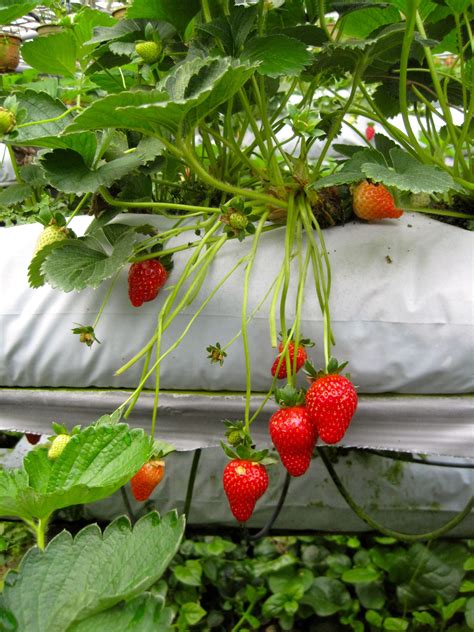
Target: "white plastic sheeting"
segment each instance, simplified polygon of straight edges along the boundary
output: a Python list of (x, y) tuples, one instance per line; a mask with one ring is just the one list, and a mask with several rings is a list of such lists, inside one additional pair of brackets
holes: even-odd
[[(361, 393), (461, 394), (474, 391), (474, 234), (415, 214), (407, 214), (399, 220), (370, 224), (355, 222), (324, 231), (333, 272), (331, 311), (333, 329), (337, 344), (333, 352), (339, 360), (349, 359), (349, 370)], [(156, 325), (156, 318), (167, 292), (167, 286), (156, 300), (134, 309), (128, 301), (125, 269), (97, 328), (97, 336), (103, 343), (88, 349), (70, 332), (75, 323), (92, 324), (106, 289), (65, 294), (46, 287), (35, 290), (28, 288), (27, 269), (40, 228), (36, 224), (0, 229), (0, 271), (1, 291), (0, 314), (0, 385), (22, 387), (134, 387), (139, 382), (142, 367), (140, 362), (118, 378), (113, 373), (151, 337)], [(218, 341), (223, 345), (240, 329), (244, 269), (242, 265), (196, 320), (180, 347), (162, 363), (162, 389), (242, 391), (245, 387), (244, 359), (240, 341), (231, 346), (223, 367), (209, 363), (205, 346)], [(282, 260), (283, 228), (262, 236), (251, 277), (248, 305), (250, 315), (272, 283)], [(176, 339), (211, 289), (249, 248), (252, 239), (226, 244), (211, 267), (197, 301), (181, 313), (164, 334), (162, 352)], [(266, 391), (271, 384), (270, 367), (276, 351), (269, 346), (268, 299), (248, 327), (253, 391)], [(309, 353), (318, 366), (322, 363), (322, 320), (312, 280), (308, 274), (301, 332), (318, 343)], [(159, 217), (128, 215), (115, 220), (168, 226), (170, 222)], [(187, 252), (175, 255), (175, 266), (167, 285), (173, 285), (189, 256)], [(288, 324), (294, 311), (296, 285), (292, 283), (288, 298)], [(79, 235), (90, 220), (81, 217), (74, 225)], [(193, 231), (171, 243), (195, 239)], [(294, 261), (291, 278), (298, 276)]]

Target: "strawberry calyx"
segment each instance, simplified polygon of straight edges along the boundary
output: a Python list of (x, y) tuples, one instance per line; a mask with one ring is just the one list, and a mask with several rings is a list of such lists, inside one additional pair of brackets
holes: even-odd
[[(315, 342), (313, 341), (309, 338), (299, 338), (298, 341), (298, 346), (306, 347), (310, 348), (315, 346)], [(286, 338), (290, 338), (292, 333), (291, 329), (288, 329)], [(281, 332), (278, 335), (278, 340), (282, 342), (283, 342), (283, 336)], [(290, 339), (290, 343), (291, 342), (295, 343), (294, 339)]]
[(306, 393), (304, 389), (297, 389), (293, 386), (291, 384), (287, 384), (284, 388), (277, 388), (274, 393), (276, 402), (281, 408), (286, 408), (300, 406), (304, 405)]
[(224, 231), (230, 238), (235, 237), (242, 242), (246, 235), (253, 234), (256, 232), (254, 222), (259, 219), (259, 215), (253, 214), (252, 206), (246, 206), (244, 200), (239, 197), (235, 197), (224, 205), (221, 205), (222, 214), (220, 219), (224, 226)]
[(221, 367), (224, 362), (225, 357), (227, 357), (227, 353), (222, 349), (220, 343), (216, 341), (216, 344), (207, 346), (206, 349), (209, 355), (206, 357), (213, 363), (219, 363)]
[(158, 461), (162, 459), (176, 450), (175, 446), (164, 441), (160, 440), (154, 440), (153, 444), (153, 448), (152, 455), (150, 460), (154, 461)]
[(325, 370), (316, 370), (313, 364), (308, 360), (305, 362), (303, 370), (307, 377), (310, 382), (312, 382), (321, 377), (328, 375), (341, 374), (344, 369), (348, 364), (348, 360), (340, 364), (335, 357), (330, 357), (329, 361)]
[(221, 441), (221, 446), (226, 455), (232, 460), (240, 460), (267, 465), (273, 464), (277, 461), (274, 458), (269, 456), (269, 450), (265, 449), (260, 451), (256, 450), (252, 444), (251, 446), (245, 445), (240, 445), (236, 447), (232, 447)]
[(99, 340), (96, 338), (94, 328), (91, 326), (86, 326), (76, 323), (79, 327), (76, 327), (71, 330), (73, 334), (76, 334), (80, 336), (80, 342), (85, 344), (90, 348), (94, 342), (101, 344)]

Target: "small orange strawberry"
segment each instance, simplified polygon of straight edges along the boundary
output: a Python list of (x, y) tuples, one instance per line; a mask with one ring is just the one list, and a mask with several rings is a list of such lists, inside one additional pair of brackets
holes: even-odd
[(371, 221), (389, 218), (399, 218), (403, 214), (402, 210), (395, 208), (394, 198), (383, 184), (371, 183), (365, 180), (354, 187), (352, 192), (354, 213), (361, 219)]
[(163, 460), (152, 459), (145, 464), (133, 477), (131, 480), (131, 486), (134, 497), (138, 501), (144, 501), (148, 499), (155, 488), (159, 484), (163, 478), (165, 473), (165, 464)]

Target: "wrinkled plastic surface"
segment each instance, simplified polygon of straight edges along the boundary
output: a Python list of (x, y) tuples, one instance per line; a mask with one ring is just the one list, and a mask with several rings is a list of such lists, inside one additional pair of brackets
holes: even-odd
[[(399, 220), (370, 224), (355, 222), (324, 231), (333, 272), (331, 313), (336, 345), (333, 354), (340, 360), (349, 359), (349, 370), (360, 393), (377, 393), (460, 394), (474, 391), (474, 234), (415, 214), (407, 214)], [(37, 224), (0, 229), (0, 280), (2, 289), (0, 307), (0, 386), (73, 387), (136, 387), (143, 367), (138, 363), (118, 378), (113, 373), (152, 337), (161, 305), (187, 260), (188, 252), (176, 254), (174, 271), (157, 299), (138, 308), (131, 307), (127, 294), (127, 270), (123, 271), (96, 331), (101, 344), (87, 349), (70, 330), (77, 323), (92, 324), (107, 287), (65, 294), (45, 286), (37, 290), (28, 288), (27, 269), (40, 228)], [(165, 389), (242, 391), (245, 387), (244, 357), (240, 340), (230, 347), (223, 367), (208, 362), (206, 346), (219, 341), (223, 346), (240, 330), (244, 269), (242, 265), (195, 321), (181, 345), (162, 362), (161, 387)], [(197, 299), (178, 316), (164, 334), (161, 351), (165, 351), (181, 333), (200, 304), (233, 265), (250, 249), (251, 238), (241, 244), (235, 240), (224, 247), (213, 263)], [(274, 280), (282, 261), (284, 228), (262, 235), (251, 277), (248, 302), (248, 315), (254, 310)], [(271, 384), (270, 368), (276, 352), (270, 345), (268, 317), (271, 295), (248, 326), (253, 391), (266, 391)], [(322, 319), (310, 273), (306, 284), (301, 333), (317, 342), (309, 354), (317, 366), (322, 364)], [(170, 225), (168, 219), (122, 215), (118, 220), (136, 223), (153, 221), (158, 227)], [(291, 282), (287, 303), (288, 324), (292, 324), (297, 282)], [(74, 227), (80, 235), (90, 220), (80, 217)], [(196, 239), (193, 230), (172, 243)], [(297, 263), (293, 260), (292, 279), (297, 278)]]

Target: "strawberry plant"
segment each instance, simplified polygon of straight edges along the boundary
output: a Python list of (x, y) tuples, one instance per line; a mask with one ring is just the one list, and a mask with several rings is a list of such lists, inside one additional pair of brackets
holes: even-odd
[[(231, 460), (224, 471), (223, 484), (236, 519), (245, 523), (268, 486), (267, 455), (255, 449), (251, 426), (275, 391), (276, 380), (285, 379), (290, 389), (296, 387), (297, 374), (307, 359), (301, 312), (308, 289), (317, 298), (322, 329), (315, 342), (322, 366), (301, 401), (281, 410), (271, 424), (272, 439), (289, 474), (302, 475), (309, 465), (317, 435), (323, 443), (339, 443), (352, 420), (358, 403), (356, 388), (332, 357), (335, 338), (331, 318), (331, 289), (337, 282), (325, 241), (325, 230), (350, 219), (394, 222), (405, 212), (426, 213), (470, 226), (474, 197), (472, 135), (474, 108), (472, 26), (472, 4), (464, 0), (361, 2), (256, 0), (246, 2), (195, 0), (184, 3), (131, 1), (124, 20), (117, 21), (97, 8), (81, 7), (69, 18), (62, 32), (23, 43), (22, 54), (34, 73), (29, 82), (12, 79), (4, 83), (3, 136), (15, 166), (16, 184), (0, 194), (0, 203), (17, 209), (24, 204), (28, 216), (50, 198), (55, 200), (29, 267), (29, 285), (71, 292), (92, 288), (102, 293), (103, 302), (93, 322), (80, 324), (72, 330), (88, 347), (108, 334), (103, 311), (113, 292), (127, 298), (142, 316), (145, 302), (155, 309), (153, 335), (116, 369), (116, 376), (140, 366), (141, 378), (116, 411), (127, 419), (149, 382), (154, 383), (155, 399), (148, 430), (153, 439), (157, 430), (162, 362), (177, 351), (206, 307), (237, 272), (242, 272), (240, 327), (227, 345), (203, 340), (203, 352), (225, 372), (231, 345), (239, 339), (245, 365), (245, 401), (240, 419), (228, 425), (226, 452)], [(37, 500), (37, 490), (51, 492), (53, 483), (35, 480), (28, 460), (42, 459), (37, 468), (45, 476), (78, 449), (86, 431), (52, 445), (50, 460), (42, 450), (25, 459), (26, 470), (6, 478), (7, 497), (16, 500), (4, 508), (29, 521), (42, 542), (45, 521), (66, 499)], [(264, 403), (251, 412), (252, 372), (248, 330), (267, 300), (268, 346), (276, 350)], [(273, 281), (253, 311), (249, 313), (249, 287), (256, 273), (256, 260), (270, 232), (279, 241), (279, 257), (270, 263)], [(121, 486), (152, 457), (143, 434), (142, 463), (87, 495), (80, 486), (68, 495), (68, 501), (88, 502)], [(37, 154), (31, 165), (16, 164), (13, 147), (36, 147)], [(356, 130), (362, 144), (349, 146), (335, 141), (345, 128)], [(81, 235), (72, 232), (75, 216), (87, 213), (92, 218)], [(455, 59), (448, 73), (436, 61), (446, 47)], [(40, 89), (43, 73), (57, 78), (47, 89)], [(288, 426), (298, 431), (301, 441), (285, 439)], [(148, 216), (135, 223), (129, 215), (138, 212)], [(232, 266), (218, 265), (231, 251)], [(27, 486), (31, 505), (17, 489)], [(357, 116), (368, 121), (365, 131), (357, 123)], [(336, 23), (327, 22), (332, 11), (338, 14)], [(461, 122), (453, 116), (461, 110), (466, 114)], [(203, 293), (207, 279), (212, 279), (212, 288)], [(403, 125), (392, 122), (399, 114)]]

